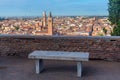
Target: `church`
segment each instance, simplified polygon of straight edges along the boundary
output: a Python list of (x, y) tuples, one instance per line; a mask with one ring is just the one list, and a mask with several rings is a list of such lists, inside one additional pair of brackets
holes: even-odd
[(46, 12), (43, 12), (43, 16), (42, 20), (40, 24), (42, 25), (40, 26), (39, 27), (40, 31), (35, 32), (35, 35), (53, 35), (53, 20), (51, 12), (49, 14), (47, 18)]

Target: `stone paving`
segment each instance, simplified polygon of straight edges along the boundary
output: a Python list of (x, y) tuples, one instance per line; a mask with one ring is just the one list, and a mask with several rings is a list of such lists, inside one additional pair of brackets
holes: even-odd
[(35, 65), (34, 60), (26, 59), (28, 58), (14, 57), (0, 57), (0, 80), (120, 80), (120, 62), (112, 62), (106, 61), (94, 60), (87, 62), (83, 62), (83, 74), (82, 78), (78, 78), (77, 75), (76, 66), (76, 62), (66, 61), (60, 61), (48, 60), (44, 60), (44, 62), (45, 70), (40, 74), (36, 74), (35, 71)]

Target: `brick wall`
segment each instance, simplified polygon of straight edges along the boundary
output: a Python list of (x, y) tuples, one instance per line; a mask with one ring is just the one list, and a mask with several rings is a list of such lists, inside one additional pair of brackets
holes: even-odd
[(45, 37), (39, 36), (28, 36), (12, 35), (0, 35), (0, 56), (23, 56), (27, 57), (27, 55), (31, 52), (35, 50), (47, 50), (64, 51), (69, 51), (78, 52), (80, 51), (85, 52), (89, 52), (90, 54), (90, 59), (96, 59), (109, 60), (120, 61), (120, 37), (68, 37), (62, 36), (58, 37), (52, 36), (43, 36)]

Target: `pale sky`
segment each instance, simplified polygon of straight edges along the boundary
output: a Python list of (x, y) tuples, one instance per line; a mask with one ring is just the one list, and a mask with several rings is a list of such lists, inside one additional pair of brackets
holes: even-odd
[(76, 16), (77, 15), (108, 15), (108, 10), (107, 12), (108, 6), (108, 0), (1, 0), (0, 5), (0, 16), (41, 16), (43, 11), (49, 12), (51, 11), (53, 15), (57, 16), (70, 15)]

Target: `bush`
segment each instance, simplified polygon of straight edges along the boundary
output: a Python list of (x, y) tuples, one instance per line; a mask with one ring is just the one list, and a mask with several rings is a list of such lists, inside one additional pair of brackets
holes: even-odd
[(106, 35), (107, 34), (107, 30), (104, 26), (103, 31)]
[(120, 36), (120, 26), (116, 27), (113, 29), (112, 37), (113, 36)]
[(16, 28), (14, 29), (19, 30), (19, 27), (17, 26), (14, 27)]

